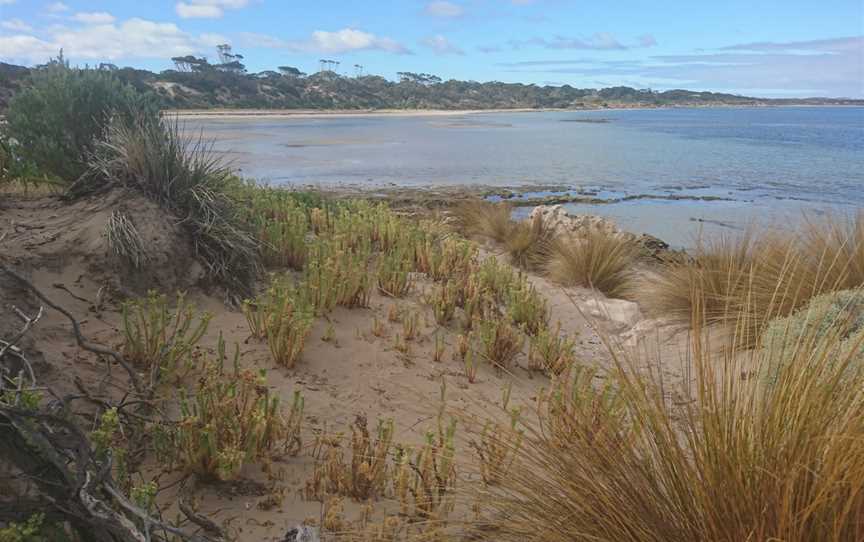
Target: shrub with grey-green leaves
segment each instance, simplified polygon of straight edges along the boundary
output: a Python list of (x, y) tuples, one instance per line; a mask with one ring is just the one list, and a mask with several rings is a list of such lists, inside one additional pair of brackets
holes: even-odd
[(159, 118), (159, 108), (152, 95), (141, 93), (106, 70), (72, 68), (61, 57), (42, 67), (34, 69), (21, 91), (12, 99), (6, 112), (7, 124), (4, 128), (7, 137), (15, 141), (21, 160), (33, 165), (40, 173), (72, 183), (87, 169), (87, 159), (98, 141), (104, 137), (112, 119), (124, 119), (128, 121), (148, 117), (155, 120)]
[(773, 320), (762, 334), (761, 343), (763, 347), (778, 354), (768, 366), (763, 369), (769, 379), (773, 381), (783, 360), (793, 358), (792, 353), (799, 348), (805, 348), (823, 341), (839, 344), (833, 356), (838, 360), (845, 360), (851, 355), (855, 362), (864, 362), (864, 290), (857, 289), (833, 292), (815, 297), (806, 305), (789, 316)]

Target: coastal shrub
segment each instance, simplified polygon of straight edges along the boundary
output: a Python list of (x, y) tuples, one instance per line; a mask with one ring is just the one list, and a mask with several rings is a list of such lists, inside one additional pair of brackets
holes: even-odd
[(551, 376), (559, 375), (575, 363), (575, 342), (565, 334), (561, 332), (561, 326), (559, 321), (554, 330), (544, 327), (530, 339), (529, 360), (529, 369), (541, 371)]
[(508, 239), (514, 227), (514, 223), (511, 219), (512, 206), (505, 202), (495, 203), (477, 199), (472, 199), (459, 204), (453, 210), (460, 230), (467, 235), (478, 235), (488, 237), (498, 242), (503, 242)]
[(383, 254), (378, 263), (377, 276), (378, 290), (386, 296), (400, 298), (408, 294), (412, 289), (414, 282), (412, 277), (413, 261), (413, 252), (409, 252), (407, 247), (401, 247)]
[(498, 368), (505, 369), (509, 367), (522, 350), (524, 338), (520, 330), (511, 323), (507, 318), (499, 317), (500, 318), (481, 319), (476, 326), (481, 345), (481, 355), (488, 362)]
[(289, 368), (293, 367), (303, 350), (314, 319), (314, 309), (301, 285), (300, 290), (294, 286), (290, 277), (282, 276), (273, 279), (268, 290), (253, 301), (247, 300), (243, 302), (243, 311), (253, 337), (266, 339), (274, 361), (279, 365)]
[(204, 362), (201, 376), (190, 395), (181, 389), (181, 417), (173, 434), (169, 460), (184, 470), (208, 478), (227, 480), (235, 479), (244, 465), (252, 461), (269, 462), (272, 456), (280, 452), (295, 453), (299, 450), (299, 433), (304, 399), (296, 392), (287, 421), (282, 414), (278, 398), (271, 395), (266, 383), (266, 373), (239, 368), (239, 345), (235, 350), (231, 367), (225, 368), (224, 346), (220, 343), (219, 359)]
[(626, 295), (632, 279), (632, 267), (637, 257), (637, 248), (631, 241), (601, 232), (593, 231), (578, 239), (561, 239), (554, 243), (550, 260), (547, 265), (546, 271), (552, 279), (567, 286), (580, 286), (595, 289), (610, 297), (620, 297)]
[[(662, 365), (662, 359), (645, 359), (609, 346), (617, 362), (601, 381), (584, 375), (574, 389), (563, 388), (539, 411), (540, 425), (523, 418), (525, 437), (506, 475), (494, 486), (474, 489), (474, 500), (486, 507), (471, 534), (482, 540), (508, 541), (541, 540), (610, 540), (688, 542), (695, 540), (721, 540), (850, 541), (863, 539), (864, 419), (860, 414), (864, 398), (864, 370), (852, 352), (841, 350), (842, 336), (833, 332), (819, 338), (811, 329), (796, 339), (796, 349), (771, 346), (748, 351), (727, 336), (713, 340), (698, 326), (690, 333), (693, 376), (683, 389), (640, 372), (641, 367)], [(777, 366), (772, 385), (759, 378), (741, 378), (754, 367)], [(669, 401), (670, 392), (683, 401)]]
[(307, 253), (307, 237), (310, 227), (306, 208), (287, 192), (266, 188), (255, 188), (253, 190), (259, 193), (248, 214), (248, 220), (261, 248), (262, 261), (265, 265), (291, 268), (300, 271), (305, 264)]
[[(864, 364), (864, 291), (859, 289), (838, 291), (814, 297), (806, 305), (787, 317), (774, 319), (767, 326), (759, 342), (763, 348), (793, 352), (809, 339), (816, 341), (832, 340), (837, 343), (834, 355), (837, 359), (854, 358), (856, 364)], [(767, 366), (761, 368), (766, 377), (775, 382), (779, 368), (775, 366)], [(784, 358), (777, 356), (778, 360), (785, 362)]]
[[(371, 247), (368, 242), (364, 243), (350, 241), (347, 247), (343, 238), (322, 238), (313, 243), (309, 250), (309, 258), (305, 271), (305, 284), (309, 291), (309, 297), (318, 315), (329, 312), (338, 305), (350, 308), (368, 306), (371, 285), (370, 274), (368, 270), (371, 257)], [(352, 248), (348, 247), (352, 244), (356, 245)]]
[(392, 419), (378, 421), (375, 440), (370, 435), (367, 418), (363, 414), (357, 415), (351, 428), (350, 461), (346, 461), (343, 452), (341, 435), (334, 436), (320, 435), (312, 454), (316, 461), (311, 478), (306, 483), (302, 494), (306, 500), (315, 500), (324, 501), (325, 496), (330, 495), (348, 496), (360, 503), (378, 499), (385, 494), (389, 477), (388, 462), (393, 445), (394, 424)]
[(545, 223), (542, 216), (538, 215), (534, 219), (517, 223), (504, 241), (512, 262), (519, 267), (526, 269), (539, 269), (546, 264), (552, 251), (556, 235), (554, 230)]
[(105, 137), (111, 122), (130, 123), (135, 119), (143, 117), (152, 122), (160, 116), (158, 106), (151, 95), (138, 92), (108, 71), (72, 68), (61, 58), (50, 61), (46, 66), (31, 71), (30, 79), (11, 100), (5, 113), (7, 122), (4, 131), (18, 143), (17, 151), (23, 161), (34, 165), (38, 171), (68, 182), (74, 181), (88, 169), (88, 159), (99, 141)]
[(545, 297), (538, 293), (535, 286), (527, 281), (526, 277), (522, 276), (516, 283), (505, 291), (504, 301), (507, 314), (512, 322), (523, 329), (529, 335), (534, 336), (547, 326), (549, 313)]
[(122, 304), (123, 354), (125, 358), (150, 372), (153, 379), (163, 376), (183, 376), (175, 374), (181, 369), (187, 369), (191, 354), (207, 330), (211, 317), (208, 313), (197, 313), (193, 304), (187, 302), (185, 293), (178, 293), (174, 308), (169, 307), (166, 295), (151, 291), (147, 297), (128, 301)]
[(426, 273), (433, 281), (456, 280), (465, 279), (476, 262), (478, 249), (476, 245), (464, 239), (452, 238), (439, 238), (429, 236), (416, 244), (415, 269), (419, 272)]
[(145, 117), (131, 122), (112, 122), (104, 139), (98, 143), (90, 157), (87, 171), (70, 188), (70, 194), (78, 196), (116, 185), (133, 187), (176, 215), (193, 240), (195, 255), (204, 266), (210, 278), (226, 286), (233, 295), (248, 295), (259, 267), (258, 244), (242, 219), (241, 209), (233, 197), (241, 184), (231, 170), (201, 137), (182, 134), (179, 124), (167, 121), (153, 121)]

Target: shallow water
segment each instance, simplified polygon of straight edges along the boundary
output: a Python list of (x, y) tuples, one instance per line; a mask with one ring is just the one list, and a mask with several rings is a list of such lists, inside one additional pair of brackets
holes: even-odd
[(646, 195), (719, 196), (733, 201), (661, 202), (649, 199), (606, 206), (591, 206), (590, 211), (638, 224), (640, 215), (651, 223), (667, 221), (663, 228), (681, 240), (706, 224), (697, 219), (742, 222), (762, 217), (780, 221), (790, 209), (836, 207), (851, 209), (864, 207), (864, 108), (793, 107), (779, 108), (677, 109), (484, 114), (418, 117), (281, 118), (190, 120), (188, 126), (216, 139), (215, 148), (229, 156), (245, 175), (284, 185), (427, 186), (478, 184), (505, 187), (555, 185), (621, 196)]

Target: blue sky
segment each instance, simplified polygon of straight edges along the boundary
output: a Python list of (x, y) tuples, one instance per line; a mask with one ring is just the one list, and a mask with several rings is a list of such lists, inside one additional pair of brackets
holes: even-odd
[(291, 64), (306, 72), (316, 72), (319, 58), (341, 61), (340, 71), (353, 75), (355, 64), (364, 65), (364, 71), (393, 79), (398, 71), (424, 72), (457, 79), (598, 87), (626, 85), (640, 88), (710, 90), (764, 96), (844, 96), (864, 98), (864, 3), (860, 0), (698, 1), (470, 0), (378, 0), (374, 1), (296, 0), (63, 0), (0, 0), (0, 60), (30, 65), (43, 62), (61, 47), (74, 64), (97, 64), (102, 61), (157, 70), (171, 67), (169, 57), (194, 53), (216, 59), (215, 44), (228, 43), (245, 56), (250, 72)]

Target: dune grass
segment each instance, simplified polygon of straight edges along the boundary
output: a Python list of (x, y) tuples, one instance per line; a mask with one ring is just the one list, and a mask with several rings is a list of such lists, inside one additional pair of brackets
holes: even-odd
[(116, 122), (109, 127), (106, 139), (98, 143), (90, 159), (88, 169), (69, 189), (71, 196), (91, 194), (113, 185), (134, 187), (177, 215), (192, 238), (197, 259), (202, 262), (211, 278), (224, 285), (236, 295), (248, 295), (259, 267), (258, 243), (243, 223), (239, 206), (234, 197), (241, 183), (228, 165), (212, 152), (210, 145), (201, 138), (183, 134), (178, 124), (144, 118), (134, 123)]
[(540, 269), (551, 255), (555, 240), (555, 231), (545, 224), (542, 217), (538, 215), (534, 219), (514, 224), (505, 241), (506, 248), (513, 263), (522, 268), (532, 270)]
[(645, 306), (655, 314), (686, 321), (696, 314), (704, 324), (720, 323), (740, 325), (745, 320), (750, 327), (751, 344), (772, 318), (787, 316), (816, 296), (832, 291), (856, 288), (864, 284), (864, 220), (860, 214), (854, 218), (839, 218), (833, 215), (822, 221), (805, 223), (801, 232), (775, 231), (749, 231), (737, 237), (723, 237), (699, 244), (689, 260), (661, 267), (640, 289)]
[[(498, 487), (475, 487), (473, 497), (487, 507), (482, 528), (473, 534), (486, 540), (689, 542), (695, 540), (729, 541), (758, 540), (810, 541), (852, 541), (864, 538), (864, 418), (860, 415), (864, 400), (864, 368), (851, 349), (839, 353), (840, 332), (798, 335), (783, 347), (767, 345), (741, 356), (738, 341), (748, 337), (734, 336), (720, 355), (698, 325), (692, 334), (693, 388), (679, 391), (683, 400), (670, 402), (666, 383), (641, 375), (637, 368), (659, 360), (633, 359), (610, 347), (617, 364), (598, 385), (592, 374), (579, 370), (558, 379), (540, 405), (540, 425), (526, 423), (526, 435), (506, 473), (501, 473)], [(743, 379), (741, 375), (763, 366), (776, 367), (773, 386), (758, 378)]]
[(459, 227), (465, 235), (478, 235), (488, 237), (497, 242), (505, 242), (510, 236), (515, 225), (511, 218), (512, 206), (506, 202), (496, 203), (476, 199), (463, 202), (455, 207), (454, 212)]
[(565, 285), (593, 288), (610, 297), (622, 297), (626, 295), (632, 282), (632, 268), (638, 253), (637, 248), (633, 243), (621, 238), (601, 232), (590, 232), (585, 237), (574, 240), (561, 239), (554, 243), (546, 270), (551, 279)]

